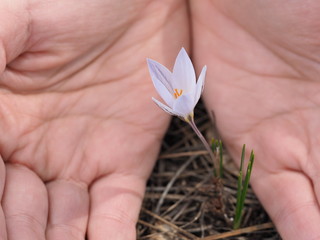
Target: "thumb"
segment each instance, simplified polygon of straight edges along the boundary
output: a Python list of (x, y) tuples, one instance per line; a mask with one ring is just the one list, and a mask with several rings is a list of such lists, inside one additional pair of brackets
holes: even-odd
[(91, 204), (88, 228), (88, 238), (98, 240), (108, 239), (127, 240), (131, 240), (136, 239), (136, 232), (135, 228), (143, 198), (145, 189), (146, 179), (141, 178), (133, 175), (112, 174), (101, 178), (92, 184), (90, 191)]
[[(0, 155), (0, 204), (1, 202), (3, 197), (3, 193), (5, 184), (5, 166), (2, 158)], [(3, 210), (2, 205), (0, 205), (0, 239), (7, 239), (7, 235), (6, 228), (5, 218)]]
[(31, 32), (30, 27), (30, 21), (31, 17), (27, 10), (27, 1), (23, 0), (5, 0), (0, 2), (0, 73), (2, 73), (8, 63), (9, 63), (23, 52), (26, 45)]

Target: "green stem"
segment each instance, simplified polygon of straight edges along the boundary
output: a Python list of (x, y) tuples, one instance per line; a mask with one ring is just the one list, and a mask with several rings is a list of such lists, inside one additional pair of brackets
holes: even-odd
[(208, 152), (213, 162), (213, 167), (214, 175), (217, 176), (217, 173), (215, 167), (215, 157), (213, 153), (211, 148), (206, 140), (202, 134), (197, 127), (194, 121), (193, 117), (189, 117), (191, 118), (187, 121), (191, 127), (197, 135), (203, 144), (205, 148)]

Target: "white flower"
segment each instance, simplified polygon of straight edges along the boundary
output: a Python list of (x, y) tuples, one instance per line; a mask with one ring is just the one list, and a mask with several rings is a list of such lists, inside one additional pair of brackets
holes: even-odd
[(194, 68), (190, 59), (184, 48), (182, 48), (177, 56), (172, 74), (166, 67), (151, 59), (147, 59), (150, 74), (154, 85), (157, 91), (166, 104), (164, 104), (156, 99), (152, 98), (157, 105), (169, 114), (177, 116), (188, 122), (189, 120), (193, 118), (193, 111), (195, 106), (199, 100), (203, 90), (206, 72), (206, 66), (204, 66), (197, 82)]

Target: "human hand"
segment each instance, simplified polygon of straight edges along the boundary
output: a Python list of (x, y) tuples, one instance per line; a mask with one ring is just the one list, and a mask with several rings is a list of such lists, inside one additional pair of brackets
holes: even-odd
[(207, 81), (204, 96), (208, 109), (214, 111), (218, 128), (234, 159), (239, 159), (242, 144), (247, 144), (247, 149), (254, 149), (256, 158), (252, 174), (252, 186), (276, 225), (283, 239), (298, 240), (320, 239), (320, 213), (319, 209), (320, 197), (319, 178), (320, 174), (319, 149), (320, 114), (319, 109), (320, 99), (319, 64), (320, 58), (319, 39), (320, 5), (318, 1), (299, 2), (279, 1), (223, 1), (191, 1), (194, 43), (194, 59), (199, 69), (204, 64), (208, 65)]
[(171, 66), (181, 45), (188, 46), (188, 30), (185, 5), (183, 1), (89, 1), (1, 1), (0, 6), (0, 72), (0, 131), (0, 149), (5, 165), (0, 161), (0, 194), (1, 198), (0, 225), (0, 240), (30, 239), (69, 240), (84, 239), (86, 235), (89, 240), (110, 239), (135, 239), (135, 226), (144, 192), (145, 183), (152, 169), (169, 117), (154, 105), (151, 99), (155, 92), (147, 72), (146, 57), (150, 57)]

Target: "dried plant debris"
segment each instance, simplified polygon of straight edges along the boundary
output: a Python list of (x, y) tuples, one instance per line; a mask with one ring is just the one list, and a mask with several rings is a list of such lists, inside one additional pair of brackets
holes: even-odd
[[(224, 152), (224, 179), (213, 177), (213, 166), (210, 158), (195, 134), (189, 126), (177, 118), (174, 118), (163, 143), (161, 154), (147, 185), (147, 189), (137, 228), (138, 240), (188, 240), (203, 239), (207, 240), (220, 239), (239, 239), (243, 240), (252, 239), (257, 240), (261, 239), (272, 240), (281, 239), (268, 216), (250, 188), (247, 193), (241, 227), (236, 230), (232, 230), (236, 203), (238, 171), (229, 155)], [(195, 119), (201, 132), (210, 140), (213, 136), (215, 131), (202, 104), (196, 108)]]

